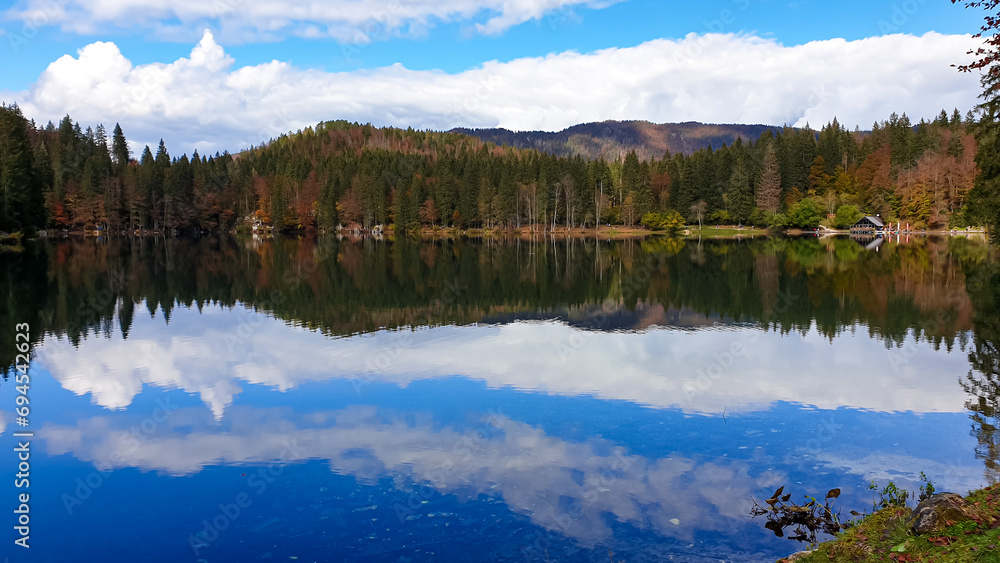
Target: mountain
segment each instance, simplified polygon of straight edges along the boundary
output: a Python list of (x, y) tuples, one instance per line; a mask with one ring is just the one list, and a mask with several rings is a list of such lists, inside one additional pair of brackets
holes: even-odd
[(766, 130), (781, 131), (781, 127), (761, 125), (721, 124), (706, 124), (695, 122), (656, 124), (645, 121), (605, 121), (576, 125), (559, 132), (530, 131), (516, 132), (501, 128), (483, 129), (456, 128), (449, 131), (475, 137), (500, 145), (537, 150), (560, 156), (573, 156), (580, 155), (590, 159), (618, 160), (630, 151), (635, 150), (640, 160), (661, 159), (666, 151), (690, 155), (697, 150), (711, 146), (716, 149), (724, 144), (731, 145), (738, 138), (748, 141), (756, 141)]

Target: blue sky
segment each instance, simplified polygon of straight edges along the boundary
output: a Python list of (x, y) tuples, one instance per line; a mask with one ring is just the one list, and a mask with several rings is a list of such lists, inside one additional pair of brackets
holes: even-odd
[[(893, 110), (927, 118), (943, 107), (971, 108), (978, 86), (973, 76), (959, 76), (948, 65), (967, 61), (964, 51), (976, 45), (967, 36), (980, 26), (983, 14), (943, 1), (843, 2), (747, 0), (688, 2), (585, 0), (393, 0), (277, 1), (227, 0), (179, 1), (168, 7), (149, 0), (19, 0), (1, 9), (0, 99), (19, 102), (29, 115), (43, 121), (69, 113), (79, 121), (120, 121), (138, 142), (155, 142), (160, 135), (189, 148), (232, 150), (321, 120), (342, 118), (404, 127), (503, 126), (510, 128), (557, 130), (578, 122), (611, 119), (686, 120), (810, 124), (837, 116), (845, 123), (865, 127)], [(200, 41), (212, 64), (207, 67), (193, 60)], [(143, 79), (145, 86), (138, 103), (135, 87)], [(746, 95), (721, 94), (730, 85)], [(229, 119), (204, 112), (233, 112)], [(574, 90), (602, 93), (588, 98)], [(196, 99), (184, 92), (201, 89)]]

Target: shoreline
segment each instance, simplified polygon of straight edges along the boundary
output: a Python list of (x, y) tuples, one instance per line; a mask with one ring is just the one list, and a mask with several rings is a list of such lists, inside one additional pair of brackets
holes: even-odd
[[(484, 238), (534, 240), (540, 239), (581, 240), (596, 238), (608, 240), (639, 240), (651, 237), (672, 236), (665, 231), (658, 231), (639, 226), (602, 226), (597, 228), (517, 229), (485, 229), (477, 228), (463, 229), (448, 227), (420, 228), (419, 239), (436, 240), (462, 238)], [(890, 232), (865, 234), (827, 228), (813, 230), (791, 229), (776, 233), (766, 229), (728, 225), (706, 225), (701, 228), (690, 226), (676, 232), (673, 237), (689, 239), (709, 238), (737, 240), (762, 236), (804, 236), (814, 235), (819, 237), (842, 236), (877, 238), (936, 236), (949, 237), (984, 237), (987, 233), (986, 229), (939, 230)], [(194, 236), (218, 236), (221, 232), (202, 233), (195, 235), (170, 235), (157, 231), (146, 231), (140, 234), (99, 234), (93, 231), (78, 230), (61, 232), (42, 230), (34, 238), (52, 238), (71, 237), (94, 238), (190, 238)], [(279, 236), (312, 236), (333, 235), (353, 239), (360, 239), (372, 236), (396, 236), (391, 226), (379, 233), (363, 230), (359, 232), (345, 229), (330, 232), (312, 229), (280, 233)], [(275, 236), (272, 231), (259, 231), (229, 230), (225, 234), (234, 235)], [(17, 233), (1, 242), (11, 245), (22, 241)]]
[[(967, 561), (995, 561), (993, 557), (984, 559), (979, 556), (994, 553), (1000, 540), (1000, 483), (970, 491), (965, 496), (939, 492), (914, 508), (906, 506), (889, 506), (864, 517), (855, 525), (844, 530), (831, 539), (780, 559), (777, 563), (811, 563), (815, 562), (864, 563), (895, 560), (913, 562), (936, 561), (940, 563), (963, 563)], [(929, 512), (940, 514), (932, 521), (939, 522), (930, 529), (915, 529), (914, 514)], [(948, 502), (943, 498), (951, 495), (962, 499)], [(897, 559), (889, 558), (897, 553)]]
[(637, 239), (666, 234), (640, 227), (612, 226), (604, 226), (596, 228), (529, 229), (468, 229), (446, 228), (421, 228), (421, 238), (454, 238), (458, 237), (475, 238), (518, 238), (524, 240), (530, 240), (542, 238), (569, 239), (603, 238), (608, 239)]

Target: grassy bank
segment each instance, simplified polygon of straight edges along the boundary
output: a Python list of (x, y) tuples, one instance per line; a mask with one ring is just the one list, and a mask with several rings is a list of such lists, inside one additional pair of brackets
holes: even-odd
[(900, 563), (923, 562), (952, 563), (1000, 563), (1000, 484), (971, 492), (965, 497), (970, 507), (971, 519), (957, 522), (947, 521), (941, 531), (917, 536), (908, 523), (913, 511), (907, 507), (889, 507), (867, 516), (858, 524), (837, 535), (836, 539), (821, 544), (814, 552), (780, 560), (798, 563), (843, 562), (859, 563), (890, 562)]
[[(620, 226), (602, 226), (598, 228), (576, 228), (570, 229), (562, 227), (554, 229), (547, 229), (537, 228), (533, 230), (526, 227), (519, 229), (461, 229), (449, 227), (424, 228), (419, 231), (419, 236), (426, 239), (473, 238), (520, 238), (526, 240), (544, 238), (566, 239), (570, 238), (583, 239), (593, 238), (610, 239), (635, 239), (647, 237), (657, 234), (663, 234), (641, 227)], [(385, 230), (386, 234), (395, 234), (392, 225)]]
[(702, 238), (734, 238), (750, 236), (766, 236), (769, 232), (763, 229), (728, 227), (706, 226), (699, 230), (697, 227), (689, 227), (687, 237), (695, 239)]

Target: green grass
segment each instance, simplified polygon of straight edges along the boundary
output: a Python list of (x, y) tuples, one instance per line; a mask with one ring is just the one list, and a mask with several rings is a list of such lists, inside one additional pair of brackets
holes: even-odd
[(867, 563), (884, 562), (908, 563), (913, 562), (962, 563), (1000, 563), (1000, 484), (969, 493), (966, 499), (977, 513), (974, 520), (956, 523), (935, 534), (917, 536), (906, 526), (912, 509), (892, 507), (878, 511), (865, 518), (857, 525), (839, 534), (834, 540), (821, 544), (815, 552), (798, 560), (804, 563), (835, 562)]
[(704, 226), (700, 231), (697, 226), (693, 227), (689, 226), (690, 233), (688, 238), (715, 238), (729, 238), (737, 236), (764, 236), (768, 234), (768, 231), (764, 229), (754, 229), (747, 227), (742, 229), (730, 228), (716, 228), (713, 226)]

